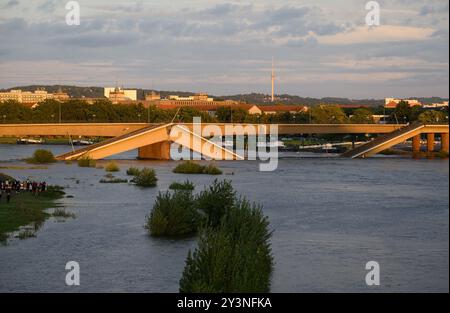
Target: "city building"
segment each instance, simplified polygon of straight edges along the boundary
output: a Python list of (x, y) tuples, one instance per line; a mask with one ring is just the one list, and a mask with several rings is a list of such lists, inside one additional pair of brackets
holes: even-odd
[(156, 91), (151, 91), (151, 93), (150, 94), (146, 94), (145, 96), (145, 100), (148, 101), (154, 101), (161, 100), (161, 95), (155, 92)]
[(130, 101), (137, 101), (131, 98), (133, 96), (132, 92), (131, 94), (120, 88), (117, 87), (113, 90), (108, 92), (108, 98), (111, 102), (115, 104)]
[(173, 95), (169, 95), (168, 99), (163, 99), (163, 100), (182, 101), (192, 101), (203, 102), (201, 101), (208, 102), (214, 102), (214, 98), (212, 98), (208, 97), (208, 94), (204, 93), (199, 93), (192, 96), (185, 96)]
[(448, 108), (449, 104), (449, 101), (445, 101), (441, 103), (435, 103), (423, 105), (423, 108), (428, 109), (439, 109)]
[(14, 100), (20, 103), (28, 105), (33, 106), (43, 101), (48, 99), (52, 99), (60, 101), (64, 101), (70, 98), (68, 94), (63, 92), (59, 89), (57, 93), (49, 93), (44, 90), (35, 90), (34, 92), (24, 91), (18, 89), (14, 90), (11, 90), (7, 92), (0, 92), (0, 101)]
[(408, 102), (408, 103), (410, 107), (417, 106), (422, 106), (422, 102), (421, 104), (417, 99), (403, 99), (389, 98), (385, 98), (385, 108), (387, 108), (391, 109), (396, 108), (397, 104), (402, 101)]
[[(113, 101), (125, 101), (127, 97), (128, 100), (137, 101), (137, 90), (125, 89), (117, 87), (105, 87), (104, 90), (104, 96), (109, 99)], [(112, 96), (110, 95), (112, 92)]]

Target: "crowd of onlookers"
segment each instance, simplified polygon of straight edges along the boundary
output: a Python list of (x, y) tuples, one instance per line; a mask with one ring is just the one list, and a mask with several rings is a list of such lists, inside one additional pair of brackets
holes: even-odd
[(38, 195), (41, 191), (42, 192), (46, 191), (47, 186), (46, 182), (40, 182), (28, 180), (23, 181), (9, 180), (3, 180), (5, 181), (0, 180), (0, 201), (1, 203), (4, 193), (6, 197), (6, 202), (9, 203), (13, 193), (17, 194), (21, 192), (30, 192), (34, 195)]

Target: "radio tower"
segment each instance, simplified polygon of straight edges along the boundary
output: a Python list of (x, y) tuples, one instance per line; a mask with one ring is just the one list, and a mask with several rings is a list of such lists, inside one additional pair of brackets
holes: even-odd
[(272, 56), (272, 65), (271, 82), (271, 88), (272, 86), (271, 93), (271, 102), (274, 102), (275, 98), (274, 97), (275, 78), (274, 62), (274, 58)]

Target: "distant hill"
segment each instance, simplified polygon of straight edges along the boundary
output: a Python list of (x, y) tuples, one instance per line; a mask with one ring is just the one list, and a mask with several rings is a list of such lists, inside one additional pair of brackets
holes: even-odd
[[(384, 100), (378, 99), (370, 99), (356, 100), (344, 98), (320, 98), (322, 99), (314, 98), (297, 96), (295, 95), (283, 94), (281, 95), (276, 95), (276, 99), (275, 102), (281, 104), (311, 105), (328, 104), (359, 104), (364, 105), (377, 106), (384, 105)], [(272, 104), (270, 97), (268, 95), (257, 93), (252, 93), (250, 94), (242, 94), (227, 96), (225, 97), (228, 99), (263, 105), (266, 104)]]
[[(384, 99), (353, 99), (329, 97), (323, 98), (312, 98), (286, 94), (276, 95), (276, 104), (295, 105), (341, 104), (358, 104), (372, 106), (377, 106), (384, 105)], [(51, 93), (56, 92), (60, 89), (64, 92), (68, 93), (71, 97), (78, 98), (86, 97), (91, 98), (102, 98), (104, 93), (103, 87), (83, 87), (67, 85), (31, 85), (29, 86), (21, 86), (0, 90), (3, 91), (8, 91), (12, 89), (19, 89), (27, 91), (33, 91), (37, 89), (43, 89)], [(241, 94), (221, 96), (210, 95), (218, 100), (223, 100), (227, 99), (249, 103), (262, 105), (267, 104), (272, 104), (268, 95), (260, 93), (252, 93), (248, 94)], [(163, 97), (171, 95), (190, 96), (196, 93), (181, 91), (160, 91), (154, 90)], [(429, 98), (418, 98), (419, 101), (426, 104), (440, 102), (449, 100), (438, 97), (431, 97)], [(139, 100), (145, 99), (145, 94), (149, 93), (153, 90), (147, 89), (142, 89), (136, 88), (137, 92), (137, 96)]]

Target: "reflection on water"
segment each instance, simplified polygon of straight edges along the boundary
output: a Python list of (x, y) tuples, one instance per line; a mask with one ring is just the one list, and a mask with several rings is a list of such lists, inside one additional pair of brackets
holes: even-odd
[[(225, 174), (222, 178), (231, 179), (238, 192), (262, 204), (274, 231), (272, 245), (276, 264), (272, 284), (272, 292), (367, 291), (448, 291), (448, 243), (449, 227), (448, 160), (416, 160), (404, 158), (377, 158), (361, 160), (351, 160), (332, 158), (287, 158), (280, 160), (278, 170), (274, 172), (259, 172), (257, 161), (218, 162)], [(14, 240), (7, 247), (0, 247), (0, 291), (113, 291), (176, 292), (188, 250), (195, 247), (196, 239), (175, 240), (151, 239), (143, 228), (144, 221), (159, 190), (166, 190), (172, 181), (189, 179), (197, 184), (199, 191), (216, 177), (179, 175), (171, 172), (176, 162), (135, 161), (136, 151), (116, 156), (122, 171), (115, 176), (125, 177), (125, 170), (130, 166), (154, 166), (158, 175), (158, 189), (143, 189), (125, 184), (98, 184), (105, 172), (99, 169), (80, 168), (62, 163), (52, 165), (46, 170), (0, 170), (19, 178), (34, 177), (65, 186), (67, 194), (75, 196), (62, 200), (78, 218), (60, 224), (49, 219), (37, 233), (37, 238), (22, 241)], [(0, 166), (25, 165), (17, 159), (29, 157), (37, 146), (0, 145)], [(65, 263), (72, 260), (81, 263), (81, 287), (65, 287)], [(365, 286), (365, 264), (372, 260), (379, 261), (381, 268), (381, 287)], [(47, 146), (56, 154), (68, 151), (68, 146)]]

